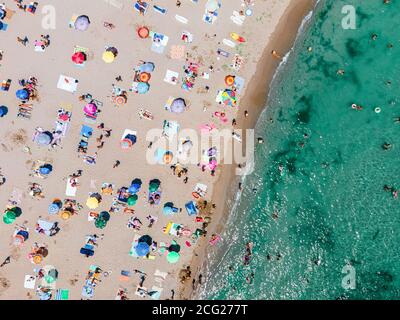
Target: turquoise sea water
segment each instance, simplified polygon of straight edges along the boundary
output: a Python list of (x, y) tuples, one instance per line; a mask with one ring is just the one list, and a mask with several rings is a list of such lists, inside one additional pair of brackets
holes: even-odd
[[(400, 299), (400, 199), (395, 199), (391, 193), (383, 190), (384, 185), (400, 189), (400, 124), (394, 123), (393, 118), (400, 116), (400, 43), (399, 22), (400, 0), (393, 0), (386, 6), (382, 0), (357, 1), (327, 0), (320, 2), (308, 26), (300, 36), (286, 64), (276, 78), (268, 107), (259, 120), (256, 136), (263, 136), (266, 143), (257, 146), (255, 171), (245, 179), (243, 194), (223, 233), (224, 243), (212, 256), (208, 266), (207, 281), (199, 297), (216, 299)], [(357, 30), (345, 30), (341, 27), (342, 7), (349, 4), (355, 5), (357, 13)], [(354, 266), (356, 289), (342, 288), (342, 268), (347, 265)], [(250, 265), (244, 266), (245, 243), (249, 241), (255, 243)], [(381, 147), (384, 142), (392, 143), (392, 150), (385, 150)], [(352, 102), (362, 106), (363, 110), (358, 111), (351, 108)], [(252, 273), (254, 277), (250, 285), (244, 279)], [(345, 69), (345, 76), (337, 75), (337, 69)], [(379, 35), (375, 41), (370, 38), (373, 33)], [(380, 114), (373, 111), (377, 107), (381, 108)], [(281, 163), (283, 167), (282, 175), (278, 167)], [(271, 217), (275, 211), (280, 218)]]

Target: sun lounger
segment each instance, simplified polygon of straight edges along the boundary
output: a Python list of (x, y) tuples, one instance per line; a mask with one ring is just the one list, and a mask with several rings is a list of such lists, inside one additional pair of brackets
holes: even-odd
[(153, 5), (153, 10), (161, 14), (165, 15), (167, 13), (167, 9), (161, 7), (156, 5)]
[(175, 19), (179, 22), (185, 24), (189, 23), (188, 22), (188, 19), (184, 17), (179, 15), (175, 15)]

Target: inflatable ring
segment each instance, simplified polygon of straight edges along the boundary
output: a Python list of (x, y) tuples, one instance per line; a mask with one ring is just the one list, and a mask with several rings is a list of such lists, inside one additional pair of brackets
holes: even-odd
[(119, 105), (122, 105), (127, 103), (127, 97), (124, 95), (120, 95), (116, 97), (115, 96), (114, 102)]
[(145, 72), (141, 72), (143, 73), (140, 73), (139, 78), (141, 82), (145, 82), (145, 83), (149, 82), (149, 81), (151, 77), (150, 73)]
[(201, 197), (200, 196), (197, 192), (192, 192), (192, 196), (197, 199)]
[(137, 32), (139, 37), (142, 39), (148, 38), (150, 33), (150, 30), (146, 27), (142, 26), (144, 27), (140, 27)]
[(225, 77), (225, 81), (226, 85), (231, 86), (233, 85), (235, 81), (235, 77), (231, 75), (229, 75)]
[(380, 113), (381, 112), (381, 108), (379, 107), (377, 107), (374, 109), (375, 113)]

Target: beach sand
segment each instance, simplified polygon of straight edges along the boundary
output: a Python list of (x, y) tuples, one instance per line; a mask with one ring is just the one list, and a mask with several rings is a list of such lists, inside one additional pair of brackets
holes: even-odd
[[(1, 80), (13, 79), (9, 92), (0, 92), (0, 104), (8, 106), (9, 114), (0, 120), (0, 171), (8, 180), (0, 188), (0, 205), (4, 210), (13, 193), (21, 195), (19, 205), (23, 212), (13, 225), (0, 224), (0, 261), (11, 255), (11, 262), (0, 269), (0, 299), (38, 299), (34, 291), (23, 287), (25, 275), (35, 275), (34, 270), (46, 265), (53, 265), (60, 273), (55, 287), (70, 290), (69, 299), (80, 299), (87, 271), (92, 264), (107, 272), (96, 287), (94, 299), (114, 299), (119, 288), (125, 288), (130, 299), (141, 298), (134, 294), (140, 278), (132, 272), (136, 269), (148, 274), (143, 286), (150, 290), (153, 286), (162, 287), (161, 299), (170, 298), (172, 289), (176, 291), (175, 299), (190, 297), (190, 285), (178, 295), (178, 271), (189, 264), (194, 272), (203, 260), (210, 235), (220, 229), (225, 218), (227, 190), (232, 183), (232, 168), (228, 165), (218, 169), (215, 177), (193, 165), (189, 166), (187, 185), (171, 173), (168, 166), (147, 164), (145, 154), (149, 152), (146, 134), (150, 129), (161, 128), (164, 120), (177, 120), (182, 128), (193, 128), (198, 130), (200, 125), (214, 121), (218, 128), (224, 128), (222, 124), (211, 117), (212, 113), (222, 108), (214, 101), (218, 90), (225, 88), (224, 79), (226, 75), (234, 73), (228, 66), (232, 58), (217, 60), (216, 52), (218, 48), (234, 53), (234, 49), (217, 43), (234, 31), (246, 38), (245, 44), (238, 49), (246, 62), (237, 74), (246, 79), (246, 93), (240, 101), (240, 116), (246, 108), (251, 114), (246, 120), (235, 115), (235, 108), (226, 109), (230, 125), (232, 117), (236, 117), (239, 128), (252, 128), (264, 104), (269, 82), (279, 61), (271, 59), (270, 52), (272, 48), (283, 54), (291, 45), (300, 22), (310, 8), (312, 1), (256, 1), (252, 17), (247, 18), (241, 28), (230, 20), (233, 10), (241, 10), (241, 0), (224, 1), (217, 20), (212, 26), (202, 22), (205, 0), (195, 4), (187, 0), (178, 9), (173, 1), (149, 1), (169, 9), (166, 15), (161, 15), (150, 8), (144, 17), (132, 9), (133, 1), (65, 1), (56, 5), (56, 30), (42, 30), (42, 9), (52, 1), (40, 1), (35, 16), (17, 9), (14, 1), (5, 0), (6, 7), (15, 11), (7, 30), (1, 34), (3, 55), (0, 70)], [(135, 177), (144, 181), (134, 213), (144, 224), (138, 233), (125, 227), (131, 214), (120, 212), (112, 213), (106, 229), (98, 230), (87, 218), (89, 210), (85, 204), (90, 192), (99, 192), (102, 182), (114, 183), (116, 191), (119, 187), (128, 186)], [(185, 245), (186, 237), (178, 238), (163, 234), (163, 228), (171, 221), (182, 224), (192, 231), (202, 226), (185, 213), (184, 204), (192, 199), (193, 187), (199, 182), (209, 186), (207, 197), (218, 205), (206, 238), (189, 248)], [(184, 60), (171, 59), (168, 55), (171, 45), (186, 45), (186, 49), (200, 64), (200, 71), (210, 73), (210, 80), (197, 78), (194, 89), (189, 92), (163, 81), (167, 69), (178, 71), (182, 77)], [(181, 246), (181, 258), (178, 264), (169, 264), (165, 257), (155, 253), (155, 260), (133, 258), (128, 254), (133, 240), (136, 234), (142, 235), (149, 234), (158, 243), (170, 243), (174, 238)], [(89, 144), (88, 155), (98, 152), (97, 165), (86, 165), (77, 154), (81, 125), (86, 124), (82, 109), (85, 103), (78, 100), (79, 96), (88, 93), (103, 103), (97, 122), (89, 125), (95, 129)], [(128, 91), (131, 85), (134, 68), (141, 60), (154, 62), (156, 68), (152, 74), (150, 92), (144, 95), (129, 93), (127, 105), (116, 107), (111, 100), (112, 83)], [(59, 107), (72, 105), (71, 126), (60, 146), (52, 150), (38, 146), (32, 142), (32, 136), (37, 126), (52, 131)], [(48, 216), (48, 205), (56, 198), (65, 199), (66, 178), (78, 169), (83, 169), (75, 199), (84, 206), (78, 214), (65, 221), (58, 216)], [(17, 80), (35, 76), (38, 80), (39, 102), (33, 101), (32, 119), (17, 118), (18, 102), (14, 92), (20, 88)], [(163, 55), (150, 50), (151, 40), (137, 37), (136, 29), (143, 25), (169, 36), (169, 43)], [(61, 231), (54, 238), (35, 233), (35, 223), (39, 217), (52, 221), (58, 221)], [(152, 208), (147, 202), (148, 181), (158, 177), (163, 191), (161, 205)], [(162, 108), (169, 96), (181, 97), (189, 100), (190, 108), (183, 114), (170, 113)], [(45, 181), (28, 175), (35, 160), (51, 162), (55, 170)], [(47, 244), (49, 253), (41, 265), (34, 265), (26, 258), (34, 242)], [(103, 240), (99, 240), (93, 257), (87, 258), (78, 252), (89, 234), (104, 234)], [(85, 67), (77, 67), (70, 60), (75, 45), (88, 48), (91, 53)], [(122, 151), (119, 142), (125, 128), (137, 131), (138, 141), (131, 151)], [(29, 240), (19, 249), (12, 244), (12, 235), (17, 224), (30, 228)], [(60, 73), (79, 80), (77, 92), (72, 94), (56, 88)], [(87, 31), (81, 32), (68, 27), (71, 16), (85, 14), (90, 17), (91, 25)], [(102, 122), (113, 130), (110, 138), (106, 138), (104, 148), (97, 150), (96, 138), (102, 133), (95, 127)], [(51, 43), (44, 53), (35, 52), (33, 42), (43, 34), (50, 34)], [(106, 46), (115, 46), (120, 53), (112, 64), (105, 64), (101, 57)], [(45, 199), (30, 198), (28, 184), (35, 181), (43, 186)], [(162, 205), (169, 201), (184, 211), (172, 217), (162, 215)], [(184, 44), (179, 36), (185, 29), (195, 36), (192, 44)], [(142, 108), (147, 109), (155, 116), (153, 121), (140, 119), (137, 112)], [(110, 209), (112, 196), (105, 196), (97, 212)], [(149, 213), (159, 218), (152, 228), (147, 228), (146, 217)], [(157, 283), (154, 274), (157, 269), (168, 274), (164, 281)], [(133, 275), (126, 281), (120, 281), (120, 270), (129, 270)], [(188, 24), (182, 24), (173, 19), (176, 13), (190, 20)], [(16, 41), (17, 36), (30, 38), (26, 48)], [(112, 23), (117, 27), (110, 31), (103, 26), (104, 21)], [(197, 93), (206, 85), (210, 87), (209, 93)], [(118, 168), (112, 169), (116, 159), (122, 163)], [(124, 81), (116, 83), (115, 78), (120, 75)], [(24, 146), (31, 148), (29, 154), (23, 151)], [(209, 71), (209, 65), (214, 65), (214, 72)], [(192, 260), (194, 250), (198, 256)]]

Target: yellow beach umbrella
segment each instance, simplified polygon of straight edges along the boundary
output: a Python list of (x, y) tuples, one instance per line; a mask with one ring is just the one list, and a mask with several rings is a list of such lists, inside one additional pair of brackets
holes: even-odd
[(103, 54), (102, 58), (104, 62), (108, 63), (112, 63), (115, 59), (115, 55), (110, 51), (105, 51)]
[(88, 199), (86, 203), (87, 207), (91, 209), (95, 209), (99, 206), (99, 202), (96, 198), (92, 197), (88, 198)]

